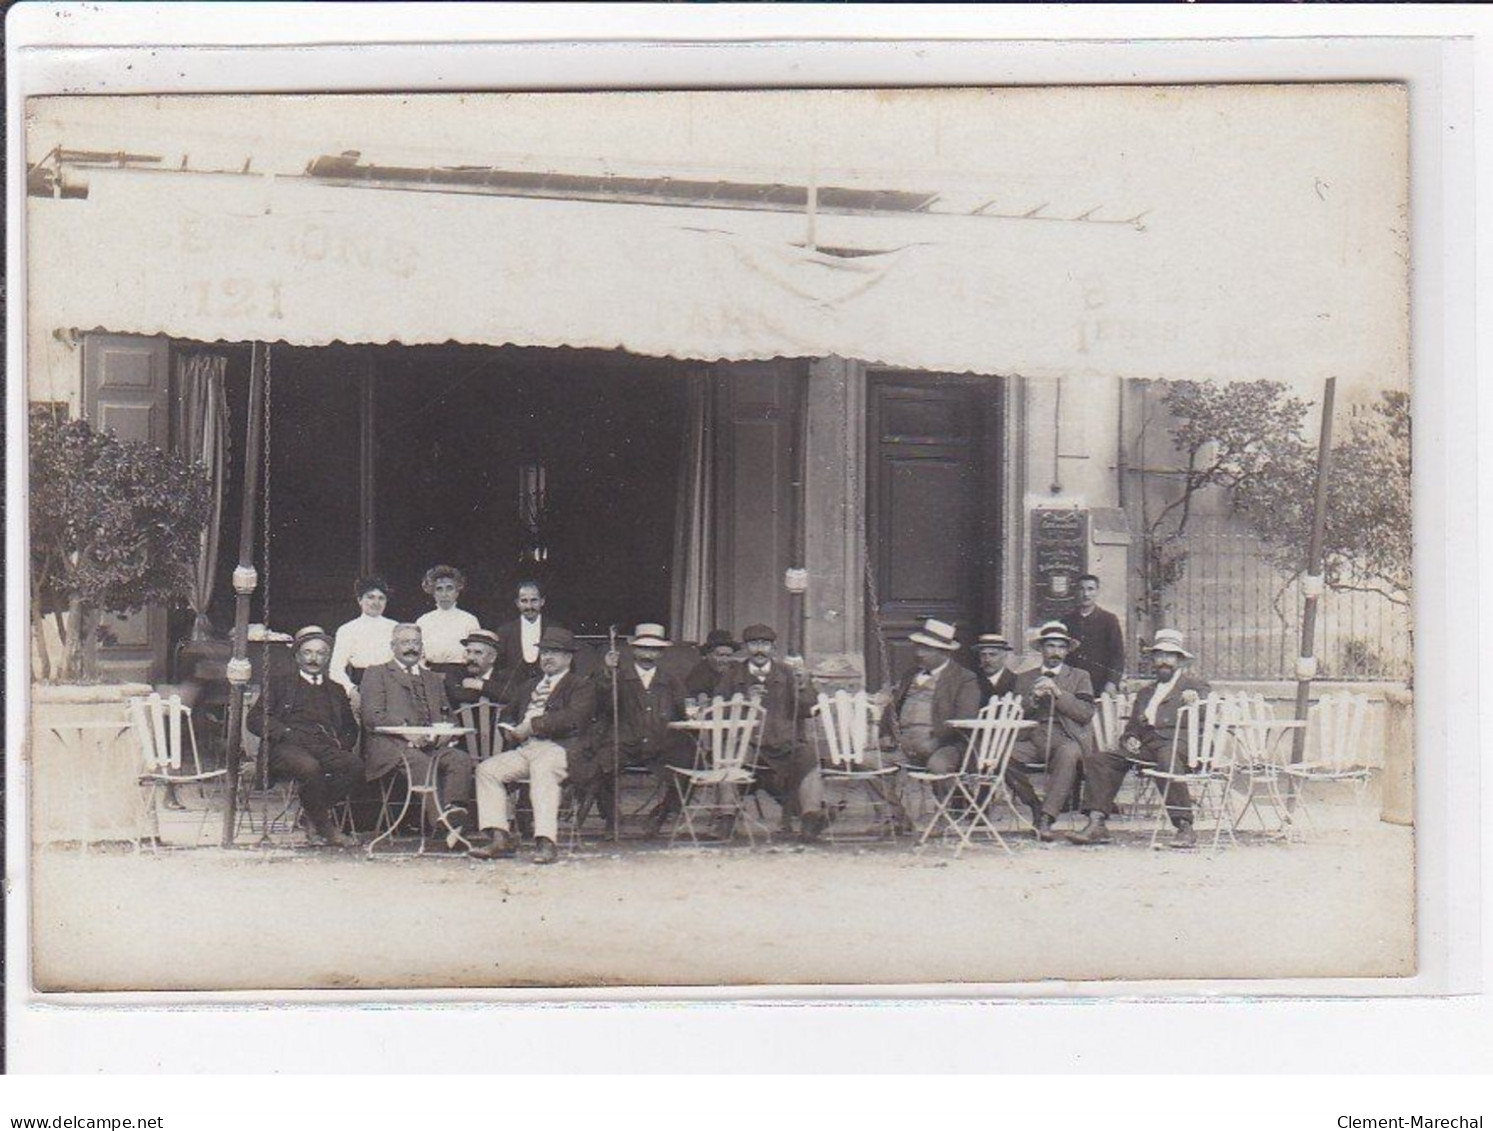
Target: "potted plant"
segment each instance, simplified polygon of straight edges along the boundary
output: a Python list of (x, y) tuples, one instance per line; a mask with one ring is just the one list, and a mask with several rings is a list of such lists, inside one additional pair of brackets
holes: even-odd
[[(130, 614), (150, 605), (174, 606), (186, 598), (209, 510), (210, 486), (205, 468), (148, 444), (122, 440), (81, 420), (65, 420), (45, 407), (33, 406), (30, 419), (30, 572), (33, 627), (37, 638), (38, 674), (42, 681), (97, 682), (96, 648), (102, 613)], [(42, 622), (52, 616), (64, 647), (61, 658), (52, 657)]]

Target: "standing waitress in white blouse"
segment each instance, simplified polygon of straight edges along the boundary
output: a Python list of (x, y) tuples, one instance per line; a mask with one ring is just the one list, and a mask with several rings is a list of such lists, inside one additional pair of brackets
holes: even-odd
[(447, 565), (436, 565), (425, 573), (421, 588), (435, 600), (436, 608), (422, 615), (416, 622), (422, 631), (425, 651), (425, 661), (429, 668), (443, 676), (447, 674), (465, 675), (465, 650), (462, 640), (481, 627), (477, 617), (457, 607), (457, 600), (467, 581), (460, 569)]
[(359, 705), (358, 685), (366, 668), (389, 662), (393, 657), (391, 645), (392, 634), (397, 622), (383, 615), (390, 592), (387, 583), (380, 577), (367, 577), (357, 580), (356, 593), (361, 615), (337, 628), (328, 675), (347, 690), (355, 713)]

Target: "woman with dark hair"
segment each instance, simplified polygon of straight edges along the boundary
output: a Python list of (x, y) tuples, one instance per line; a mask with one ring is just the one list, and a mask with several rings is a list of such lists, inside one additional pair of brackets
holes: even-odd
[(422, 589), (434, 599), (436, 607), (419, 617), (416, 622), (422, 632), (426, 665), (442, 675), (465, 675), (465, 650), (462, 640), (481, 627), (477, 617), (457, 607), (457, 601), (466, 584), (464, 574), (457, 568), (445, 564), (434, 566), (426, 572), (422, 581)]
[(357, 687), (366, 668), (389, 662), (392, 658), (391, 637), (397, 622), (383, 615), (390, 593), (388, 585), (381, 577), (359, 578), (355, 591), (361, 614), (356, 618), (341, 625), (336, 631), (328, 675), (347, 690), (356, 710), (358, 702)]

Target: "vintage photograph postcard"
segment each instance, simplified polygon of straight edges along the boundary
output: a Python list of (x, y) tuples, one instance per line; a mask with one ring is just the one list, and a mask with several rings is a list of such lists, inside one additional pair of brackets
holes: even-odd
[(1416, 972), (1407, 94), (1399, 84), (1337, 84), (431, 95), (34, 97), (25, 104), (32, 978), (41, 992), (909, 986), (1413, 976)]

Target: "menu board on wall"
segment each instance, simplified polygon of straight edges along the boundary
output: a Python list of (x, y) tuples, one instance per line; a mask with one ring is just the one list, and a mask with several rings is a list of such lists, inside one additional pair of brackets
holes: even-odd
[(1062, 617), (1078, 606), (1076, 578), (1088, 570), (1089, 515), (1088, 511), (1072, 508), (1036, 508), (1031, 513), (1031, 617), (1034, 624)]

